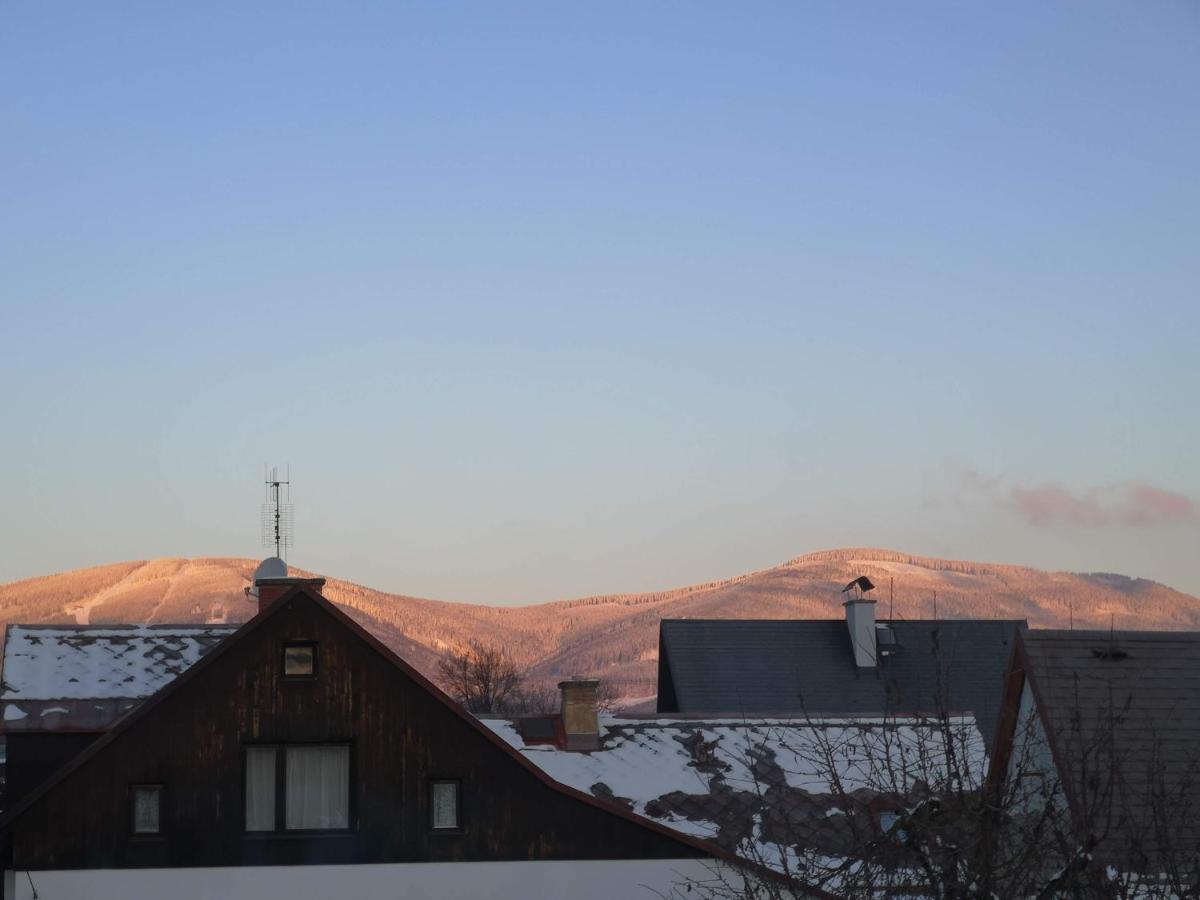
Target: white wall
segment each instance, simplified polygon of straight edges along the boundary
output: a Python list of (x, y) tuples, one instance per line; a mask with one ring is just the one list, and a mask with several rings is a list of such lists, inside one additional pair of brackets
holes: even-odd
[(172, 900), (310, 900), (388, 898), (392, 900), (436, 900), (562, 898), (573, 900), (618, 900), (665, 895), (688, 880), (710, 882), (716, 877), (731, 877), (731, 871), (711, 861), (683, 860), (439, 863), (270, 867), (149, 869), (5, 872), (5, 897), (20, 900), (37, 900), (130, 900), (134, 898), (168, 898)]
[(1041, 809), (1048, 794), (1053, 794), (1059, 807), (1065, 810), (1065, 799), (1057, 785), (1058, 776), (1049, 742), (1040, 718), (1030, 684), (1026, 678), (1021, 695), (1011, 754), (1006, 775), (1010, 783), (1014, 805), (1029, 812)]

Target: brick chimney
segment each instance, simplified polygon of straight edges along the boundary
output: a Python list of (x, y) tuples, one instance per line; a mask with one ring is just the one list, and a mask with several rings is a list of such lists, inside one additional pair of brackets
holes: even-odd
[(597, 693), (599, 681), (577, 677), (558, 683), (561, 693), (561, 714), (566, 740), (566, 749), (576, 751), (599, 750), (599, 727), (597, 705)]
[(875, 623), (875, 601), (863, 598), (853, 598), (844, 602), (847, 624), (856, 666), (861, 667), (876, 667), (877, 651), (877, 637)]
[(264, 578), (256, 580), (252, 593), (257, 593), (258, 607), (258, 613), (262, 612), (268, 608), (281, 596), (293, 587), (304, 585), (310, 586), (320, 594), (326, 579), (321, 578), (283, 577), (281, 578)]
[(250, 598), (257, 601), (257, 611), (261, 613), (291, 588), (300, 585), (307, 585), (320, 592), (326, 581), (322, 578), (306, 578), (289, 576), (286, 564), (276, 556), (262, 561), (254, 573), (253, 586), (245, 591)]

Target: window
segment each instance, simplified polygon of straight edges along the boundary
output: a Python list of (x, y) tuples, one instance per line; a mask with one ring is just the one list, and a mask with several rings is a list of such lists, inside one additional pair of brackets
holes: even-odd
[(283, 672), (285, 678), (313, 678), (316, 673), (316, 644), (311, 642), (292, 642), (284, 645)]
[(162, 789), (160, 785), (134, 785), (131, 792), (132, 804), (132, 830), (134, 834), (148, 835), (159, 834), (161, 830), (161, 799)]
[(344, 829), (349, 826), (349, 747), (345, 745), (286, 748), (286, 813), (285, 828), (289, 830)]
[(276, 811), (275, 807), (276, 785), (276, 762), (278, 747), (247, 747), (246, 752), (246, 831), (276, 831)]
[(245, 827), (247, 832), (342, 830), (350, 828), (350, 748), (348, 744), (280, 745), (247, 747), (245, 755)]
[(460, 782), (456, 780), (435, 780), (430, 783), (431, 826), (435, 831), (448, 831), (460, 829)]

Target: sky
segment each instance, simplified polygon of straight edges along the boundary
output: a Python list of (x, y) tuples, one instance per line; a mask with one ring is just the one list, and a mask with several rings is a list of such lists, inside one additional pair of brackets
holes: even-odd
[(757, 570), (816, 549), (875, 545), (918, 554), (1147, 577), (1200, 594), (1200, 102), (1200, 7), (1189, 1), (1037, 3), (684, 3), (8, 4), (0, 27), (0, 582), (121, 560), (174, 556), (259, 556), (263, 464), (291, 465), (296, 525), (292, 564), (385, 590), (453, 600), (511, 603), (673, 587)]

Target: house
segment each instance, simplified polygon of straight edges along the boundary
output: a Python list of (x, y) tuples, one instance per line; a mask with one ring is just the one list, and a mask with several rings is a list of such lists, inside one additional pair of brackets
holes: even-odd
[(876, 621), (874, 600), (855, 598), (845, 602), (846, 620), (663, 620), (660, 627), (657, 712), (698, 716), (904, 716), (949, 712), (973, 715), (987, 745), (992, 741), (1001, 704), (1005, 672), (1017, 632), (1028, 628), (1024, 620), (904, 620)]
[(742, 858), (788, 873), (812, 872), (817, 865), (835, 869), (868, 841), (885, 836), (899, 811), (941, 790), (956, 765), (966, 781), (982, 786), (986, 772), (986, 752), (976, 724), (970, 715), (943, 720), (884, 718), (695, 717), (682, 715), (597, 715), (593, 702), (596, 681), (564, 681), (562, 714), (524, 718), (482, 717), (485, 725), (559, 783), (613, 803), (681, 833), (707, 839)]
[(682, 877), (704, 878), (722, 856), (720, 849), (555, 780), (464, 710), (321, 595), (321, 579), (258, 578), (259, 613), (116, 724), (0, 818), (0, 848), (6, 873), (5, 897), (117, 897), (169, 891), (174, 898), (287, 896), (392, 895), (400, 884), (406, 897), (639, 896), (650, 886), (665, 889)]
[(4, 807), (12, 805), (104, 733), (124, 714), (191, 666), (236, 629), (232, 626), (132, 625), (78, 626), (54, 625), (12, 625), (6, 628), (0, 690), (0, 705), (4, 710), (0, 729), (7, 755)]
[(1052, 803), (1066, 814), (1072, 841), (1115, 873), (1152, 873), (1159, 879), (1185, 874), (1194, 880), (1183, 894), (1195, 890), (1196, 859), (1200, 857), (1200, 633), (1117, 631), (1030, 630), (1019, 635), (1006, 681), (1004, 702), (989, 778), (994, 788), (1044, 816)]

